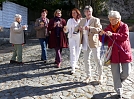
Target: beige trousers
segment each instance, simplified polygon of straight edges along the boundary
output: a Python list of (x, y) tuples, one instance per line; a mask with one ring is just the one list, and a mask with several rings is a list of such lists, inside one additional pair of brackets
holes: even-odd
[(99, 75), (100, 76), (101, 76), (103, 72), (103, 68), (100, 58), (100, 47), (96, 48), (89, 48), (88, 46), (87, 50), (82, 51), (84, 52), (84, 59), (85, 69), (87, 76), (87, 77), (91, 77), (91, 65), (90, 64), (91, 54), (91, 52), (94, 58), (94, 61), (97, 66), (97, 71)]

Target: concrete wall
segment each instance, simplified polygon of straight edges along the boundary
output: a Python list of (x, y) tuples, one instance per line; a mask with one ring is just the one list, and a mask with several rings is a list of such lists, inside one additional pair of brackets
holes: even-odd
[(27, 11), (28, 9), (27, 8), (11, 2), (3, 2), (2, 7), (2, 9), (0, 13), (0, 23), (2, 20), (2, 24), (0, 24), (1, 26), (6, 28), (10, 28), (11, 23), (15, 20), (14, 19), (15, 14), (21, 14), (22, 16), (22, 24), (27, 24)]
[(2, 15), (3, 17), (2, 10), (0, 10), (0, 11), (0, 26), (3, 26), (3, 18)]
[(134, 48), (134, 32), (130, 32), (129, 35), (131, 46), (131, 48)]
[[(3, 2), (2, 6), (2, 10), (0, 10), (0, 26), (4, 27), (3, 28), (3, 30), (4, 31), (0, 32), (0, 45), (7, 43), (9, 43), (10, 27), (12, 22), (14, 22), (14, 18), (15, 14), (21, 14), (22, 16), (22, 20), (21, 24), (28, 24), (28, 10), (27, 8), (17, 4), (10, 2)], [(29, 37), (34, 36), (35, 34), (35, 30), (33, 29), (34, 25), (34, 23), (30, 23), (28, 26), (28, 30), (26, 32), (26, 36)]]

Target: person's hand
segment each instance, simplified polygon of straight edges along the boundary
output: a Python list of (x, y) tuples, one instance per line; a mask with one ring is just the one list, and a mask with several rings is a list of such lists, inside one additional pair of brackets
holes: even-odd
[(106, 35), (111, 36), (112, 36), (112, 32), (108, 31), (107, 30)]
[(23, 24), (22, 29), (25, 30), (26, 26), (24, 25)]
[(85, 30), (89, 30), (90, 28), (90, 26), (85, 26)]
[(64, 26), (63, 30), (65, 34), (66, 33), (68, 32), (67, 26)]
[(57, 24), (58, 27), (62, 27), (62, 25), (60, 21), (58, 21)]
[(58, 22), (54, 22), (54, 27), (56, 27), (57, 23)]
[(44, 23), (42, 21), (40, 24), (41, 29), (42, 28), (44, 27)]
[(44, 24), (40, 24), (40, 27), (43, 28), (44, 26)]
[(106, 33), (106, 32), (102, 30), (100, 32), (99, 30), (99, 35), (107, 34)]
[(62, 24), (59, 24), (58, 27), (62, 27)]
[(78, 29), (80, 31), (84, 30), (83, 29), (81, 25)]

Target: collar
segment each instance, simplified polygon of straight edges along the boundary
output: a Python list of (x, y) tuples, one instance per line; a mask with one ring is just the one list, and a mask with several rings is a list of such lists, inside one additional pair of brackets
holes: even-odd
[(72, 18), (75, 23), (79, 23), (80, 21), (80, 19), (77, 19), (77, 21), (73, 18)]

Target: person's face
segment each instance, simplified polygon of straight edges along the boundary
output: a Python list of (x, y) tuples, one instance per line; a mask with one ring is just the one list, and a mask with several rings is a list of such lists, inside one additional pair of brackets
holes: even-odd
[(20, 23), (22, 19), (20, 18), (16, 18), (16, 21)]
[(87, 18), (91, 18), (92, 16), (92, 9), (90, 8), (89, 10), (85, 10), (84, 13), (86, 17)]
[(74, 9), (72, 12), (72, 17), (76, 19), (78, 14), (77, 13)]
[(46, 18), (47, 14), (45, 11), (41, 13), (41, 17), (44, 18)]
[(61, 15), (61, 11), (58, 11), (56, 14), (57, 17), (61, 17), (62, 13)]
[(111, 25), (116, 25), (119, 21), (119, 19), (117, 18), (111, 17), (110, 19), (109, 17), (109, 22), (110, 20)]

